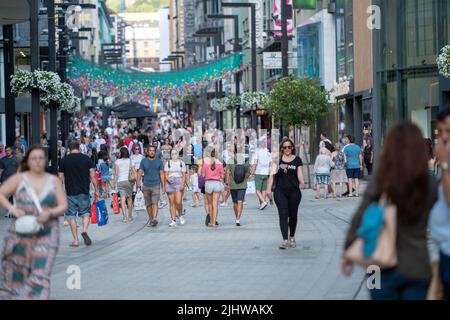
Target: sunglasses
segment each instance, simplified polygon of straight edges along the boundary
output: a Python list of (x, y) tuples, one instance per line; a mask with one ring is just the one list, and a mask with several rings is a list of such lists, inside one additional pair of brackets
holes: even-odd
[(282, 146), (282, 148), (283, 150), (288, 149), (292, 150), (294, 148), (291, 146)]

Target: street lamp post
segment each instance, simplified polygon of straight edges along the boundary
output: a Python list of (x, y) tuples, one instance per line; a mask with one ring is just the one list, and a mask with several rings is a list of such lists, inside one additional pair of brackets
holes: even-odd
[[(54, 0), (48, 0), (47, 3), (48, 25), (48, 37), (49, 63), (48, 67), (50, 72), (56, 72), (56, 47), (55, 40), (56, 42), (55, 13), (55, 5)], [(58, 133), (57, 124), (57, 107), (55, 101), (50, 101), (50, 148), (51, 170), (53, 174), (57, 173), (57, 138)]]
[[(238, 53), (240, 49), (239, 42), (239, 24), (238, 15), (230, 15), (218, 14), (216, 15), (208, 15), (208, 18), (213, 19), (233, 19), (234, 21), (234, 42), (233, 49), (234, 53)], [(235, 86), (236, 96), (240, 96), (240, 72), (237, 72), (235, 78)], [(241, 128), (240, 119), (240, 110), (241, 106), (239, 105), (236, 109), (236, 120), (237, 128), (239, 129)]]
[[(38, 1), (32, 0), (28, 0), (30, 11), (30, 37), (31, 59), (31, 71), (39, 69), (39, 27), (38, 29), (39, 21), (39, 5)], [(32, 105), (31, 116), (31, 126), (32, 124), (31, 133), (31, 144), (40, 144), (40, 100), (39, 93), (38, 89), (34, 88), (31, 92), (31, 101)]]
[(3, 49), (4, 57), (4, 61), (5, 91), (5, 110), (6, 134), (6, 140), (7, 146), (13, 146), (16, 137), (15, 110), (15, 99), (14, 95), (11, 91), (11, 82), (7, 80), (14, 74), (14, 48), (13, 29), (13, 25), (3, 25), (3, 35), (4, 45)]
[(281, 29), (282, 33), (281, 38), (282, 63), (282, 75), (283, 77), (287, 77), (289, 73), (288, 68), (288, 45), (287, 24), (287, 12), (288, 7), (286, 1), (287, 0), (281, 0)]
[[(257, 77), (256, 70), (257, 72), (256, 49), (256, 4), (254, 3), (232, 2), (234, 3), (222, 2), (222, 7), (241, 8), (250, 8), (251, 18), (251, 45), (252, 67), (252, 91), (255, 92), (257, 91)], [(257, 121), (256, 110), (251, 110), (251, 118), (252, 128), (255, 129), (257, 128)]]

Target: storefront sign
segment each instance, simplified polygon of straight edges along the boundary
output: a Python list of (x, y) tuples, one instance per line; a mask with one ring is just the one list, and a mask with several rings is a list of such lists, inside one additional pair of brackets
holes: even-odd
[(343, 80), (341, 81), (333, 87), (333, 91), (332, 93), (335, 98), (345, 96), (349, 94), (350, 92), (350, 81), (346, 80)]
[(281, 69), (282, 67), (282, 56), (281, 52), (264, 52), (263, 55), (263, 68), (266, 69)]
[[(250, 0), (247, 2), (251, 3), (255, 3), (256, 23), (256, 47), (258, 48), (262, 48), (264, 47), (263, 34), (263, 15), (262, 0)], [(251, 31), (250, 29), (250, 33), (251, 35)]]

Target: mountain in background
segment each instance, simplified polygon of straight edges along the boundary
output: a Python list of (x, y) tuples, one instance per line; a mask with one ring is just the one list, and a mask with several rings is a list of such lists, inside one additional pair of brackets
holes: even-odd
[(125, 5), (125, 12), (155, 12), (164, 6), (169, 5), (169, 0), (107, 0), (106, 5), (111, 9), (118, 13), (122, 12), (122, 6)]

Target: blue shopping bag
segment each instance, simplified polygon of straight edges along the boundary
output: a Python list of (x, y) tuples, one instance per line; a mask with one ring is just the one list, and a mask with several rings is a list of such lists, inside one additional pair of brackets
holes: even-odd
[(95, 203), (97, 215), (98, 226), (102, 226), (107, 225), (108, 221), (108, 214), (106, 205), (105, 200), (99, 200)]

